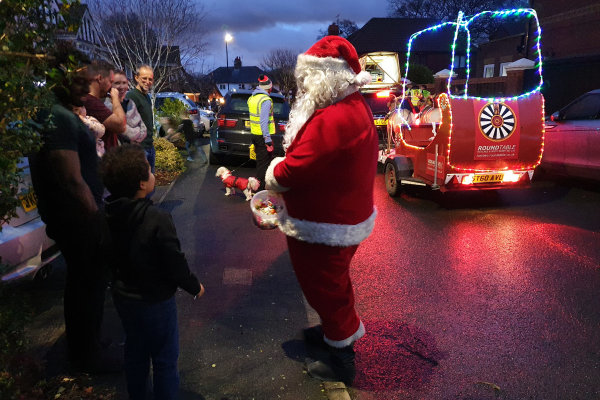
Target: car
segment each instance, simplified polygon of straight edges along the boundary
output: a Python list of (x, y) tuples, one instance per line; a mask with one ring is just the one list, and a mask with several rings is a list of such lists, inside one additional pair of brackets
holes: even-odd
[(215, 113), (212, 110), (200, 109), (199, 113), (200, 115), (200, 121), (204, 128), (203, 129), (203, 133), (206, 132), (206, 133), (210, 132), (210, 129), (212, 125), (216, 119)]
[[(210, 133), (210, 153), (209, 160), (211, 164), (222, 164), (225, 157), (232, 156), (249, 156), (249, 148), (252, 142), (252, 135), (250, 131), (250, 124), (249, 111), (247, 102), (252, 94), (251, 90), (240, 89), (226, 94), (223, 105), (217, 114), (217, 123), (212, 126)], [(290, 108), (282, 95), (277, 93), (271, 93), (270, 96), (273, 101), (273, 111), (276, 128), (276, 133), (272, 135), (275, 155), (283, 155), (283, 134), (288, 121)]]
[(45, 226), (37, 210), (37, 200), (32, 187), (28, 159), (24, 158), (19, 161), (18, 167), (21, 171), (21, 181), (17, 193), (19, 204), (16, 210), (17, 216), (12, 218), (8, 223), (3, 224), (0, 233), (0, 284), (6, 284), (29, 279), (43, 279), (47, 278), (51, 270), (50, 262), (60, 255), (59, 247), (45, 234)]
[(553, 113), (545, 125), (545, 138), (544, 151), (540, 166), (543, 172), (556, 175), (588, 180), (600, 181), (600, 88), (582, 95), (557, 112)]
[(391, 94), (399, 95), (400, 94), (389, 88), (387, 89), (365, 89), (361, 90), (361, 93), (371, 110), (377, 130), (379, 141), (379, 146), (381, 150), (385, 147), (385, 139), (387, 136), (387, 117), (390, 110), (389, 109), (388, 104)]
[(173, 101), (177, 100), (180, 101), (187, 107), (189, 116), (193, 123), (195, 132), (201, 135), (205, 132), (206, 127), (201, 120), (201, 116), (199, 107), (193, 101), (186, 97), (183, 93), (173, 92), (161, 92), (156, 94), (155, 104), (154, 106), (157, 110), (161, 108), (167, 98)]

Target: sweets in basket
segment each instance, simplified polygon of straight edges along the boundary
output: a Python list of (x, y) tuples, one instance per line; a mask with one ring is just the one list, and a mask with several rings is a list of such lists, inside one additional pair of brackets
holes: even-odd
[(271, 229), (276, 228), (279, 222), (279, 218), (284, 209), (284, 203), (282, 198), (273, 192), (267, 190), (263, 190), (255, 194), (252, 199), (250, 204), (253, 215), (254, 223), (261, 229)]

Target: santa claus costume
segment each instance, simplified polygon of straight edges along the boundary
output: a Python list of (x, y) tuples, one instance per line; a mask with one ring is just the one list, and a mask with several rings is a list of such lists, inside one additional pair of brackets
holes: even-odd
[(274, 159), (266, 172), (266, 188), (281, 193), (285, 201), (286, 213), (281, 216), (279, 228), (286, 234), (290, 257), (298, 280), (307, 300), (321, 317), (321, 326), (305, 329), (305, 340), (312, 344), (318, 344), (329, 350), (329, 358), (307, 365), (311, 375), (323, 380), (340, 380), (349, 385), (353, 382), (355, 373), (353, 343), (365, 334), (365, 329), (355, 309), (354, 295), (349, 273), (350, 264), (360, 242), (367, 238), (374, 226), (376, 212), (373, 202), (373, 188), (377, 165), (378, 139), (371, 112), (357, 88), (371, 81), (371, 75), (361, 70), (356, 50), (347, 40), (337, 36), (326, 36), (298, 57), (296, 71), (299, 95), (290, 113), (290, 119), (284, 139), (285, 156)]

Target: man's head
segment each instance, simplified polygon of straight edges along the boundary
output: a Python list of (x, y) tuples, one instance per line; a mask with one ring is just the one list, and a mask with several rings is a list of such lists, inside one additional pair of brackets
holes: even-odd
[(327, 36), (317, 42), (304, 53), (298, 56), (295, 73), (298, 90), (298, 97), (292, 108), (284, 139), (284, 148), (288, 147), (304, 124), (317, 109), (324, 108), (342, 99), (355, 91), (360, 87), (371, 81), (370, 73), (363, 71), (356, 51), (352, 44), (340, 36)]
[(143, 64), (139, 66), (135, 72), (134, 77), (136, 84), (136, 88), (146, 95), (149, 92), (153, 85), (154, 81), (154, 76), (152, 68), (148, 65)]
[(87, 66), (87, 75), (90, 82), (90, 93), (95, 96), (101, 98), (106, 97), (112, 86), (112, 82), (114, 74), (114, 67), (108, 62), (101, 60), (95, 60)]
[(129, 88), (128, 79), (124, 71), (122, 70), (115, 70), (113, 79), (112, 83), (112, 87), (118, 90), (119, 94), (119, 98), (122, 102)]
[(46, 77), (48, 85), (52, 90), (55, 96), (60, 103), (68, 108), (75, 106), (83, 106), (83, 99), (89, 92), (89, 84), (86, 65), (89, 64), (89, 59), (82, 53), (75, 49), (71, 43), (63, 42), (58, 42), (52, 50), (50, 54), (52, 56), (50, 66), (52, 74), (50, 74)]
[(151, 171), (144, 151), (142, 147), (136, 144), (125, 144), (113, 148), (103, 156), (100, 166), (100, 173), (104, 184), (111, 194), (113, 196), (117, 198), (123, 197), (132, 198), (143, 198), (154, 190), (155, 178)]
[(272, 88), (272, 83), (268, 76), (263, 74), (260, 74), (258, 78), (258, 87), (263, 90), (269, 93), (271, 92)]

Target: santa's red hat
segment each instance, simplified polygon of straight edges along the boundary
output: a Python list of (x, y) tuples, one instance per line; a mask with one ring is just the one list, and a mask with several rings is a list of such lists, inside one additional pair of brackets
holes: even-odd
[(339, 69), (350, 68), (356, 75), (354, 83), (361, 86), (371, 82), (371, 74), (362, 70), (356, 50), (350, 42), (339, 36), (326, 36), (318, 41), (310, 48), (305, 53), (298, 56), (298, 63), (325, 69)]

